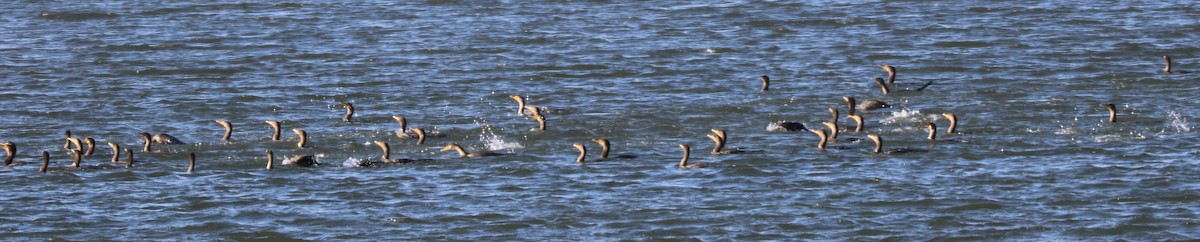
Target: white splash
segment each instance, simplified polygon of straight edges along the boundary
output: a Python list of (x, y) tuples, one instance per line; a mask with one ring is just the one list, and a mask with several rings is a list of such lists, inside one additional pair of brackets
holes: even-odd
[(892, 115), (879, 121), (882, 124), (886, 125), (895, 123), (900, 122), (907, 123), (914, 122), (921, 118), (921, 112), (918, 110), (910, 110), (906, 108), (891, 113)]
[[(493, 151), (504, 150), (511, 150), (515, 149), (524, 148), (520, 143), (516, 142), (507, 141), (495, 133), (491, 125), (486, 124), (486, 121), (482, 121), (482, 133), (479, 140), (483, 143), (487, 150)], [(476, 123), (480, 123), (480, 121), (476, 121)]]
[(1168, 114), (1168, 121), (1167, 126), (1172, 129), (1176, 132), (1189, 132), (1193, 129), (1188, 123), (1187, 119), (1178, 112), (1174, 111), (1170, 111)]
[(358, 167), (365, 166), (368, 162), (364, 160), (355, 158), (347, 158), (342, 164), (341, 166), (346, 167)]

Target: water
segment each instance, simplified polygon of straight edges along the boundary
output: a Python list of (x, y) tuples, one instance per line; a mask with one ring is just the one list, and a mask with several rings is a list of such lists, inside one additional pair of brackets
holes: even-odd
[[(1173, 55), (1178, 69), (1200, 71), (1199, 10), (1187, 2), (1113, 2), (1089, 7), (1070, 1), (1003, 2), (640, 2), (574, 1), (570, 2), (438, 1), (331, 3), (145, 2), (97, 3), (25, 1), (5, 3), (0, 20), (1, 139), (18, 143), (18, 166), (0, 168), (6, 187), (0, 215), (6, 240), (139, 240), (364, 239), (377, 240), (561, 240), (634, 239), (762, 240), (767, 239), (1194, 240), (1198, 237), (1197, 136), (1188, 120), (1197, 117), (1195, 75), (1163, 75), (1161, 55)], [(816, 135), (765, 131), (770, 123), (787, 119), (816, 127), (830, 118), (827, 108), (842, 108), (841, 126), (852, 126), (840, 97), (888, 101), (894, 108), (864, 112), (867, 132), (885, 137), (885, 149), (904, 147), (928, 151), (903, 155), (873, 155), (870, 142), (833, 142), (846, 149), (815, 150)], [(94, 137), (101, 146), (84, 166), (110, 166), (106, 141), (141, 150), (137, 132), (168, 132), (190, 144), (156, 146), (162, 153), (137, 153), (134, 169), (75, 170), (61, 146), (65, 129), (80, 137)], [(612, 140), (615, 154), (636, 154), (637, 158), (578, 166), (571, 143), (583, 143), (598, 154), (594, 137)], [(267, 148), (279, 155), (317, 154), (324, 167), (263, 169)], [(394, 158), (429, 159), (418, 163), (362, 168), (338, 166), (379, 157), (374, 139), (390, 142)], [(395, 138), (391, 115), (405, 115), (411, 126), (445, 133), (422, 144)], [(761, 153), (715, 156), (706, 153), (714, 144), (704, 137), (713, 127), (730, 131), (729, 146), (766, 150)], [(883, 94), (869, 79), (886, 75), (878, 64), (897, 66), (897, 91), (934, 81), (926, 91)], [(544, 106), (549, 130), (534, 132), (535, 122), (517, 114), (511, 94), (526, 96), (532, 105)], [(462, 160), (437, 150), (451, 142), (512, 155)], [(679, 143), (693, 146), (693, 162), (710, 163), (710, 169), (678, 170)], [(314, 149), (296, 149), (292, 127), (309, 131)], [(944, 134), (944, 111), (959, 115), (961, 134)], [(963, 142), (926, 142), (924, 122), (943, 127), (939, 137)], [(341, 123), (341, 101), (356, 104), (356, 123)], [(51, 173), (36, 173), (40, 150), (51, 151)], [(272, 142), (266, 120), (281, 120), (284, 141)], [(222, 142), (218, 118), (234, 123), (233, 141)], [(1103, 103), (1116, 103), (1119, 123), (1109, 125)], [(184, 173), (188, 151), (199, 157), (196, 173)], [(772, 76), (771, 91), (759, 92), (759, 75)], [(840, 138), (864, 138), (864, 134), (843, 132)]]

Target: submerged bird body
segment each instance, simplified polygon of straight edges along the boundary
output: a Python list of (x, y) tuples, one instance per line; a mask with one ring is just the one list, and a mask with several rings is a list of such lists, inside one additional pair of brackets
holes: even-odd
[(736, 154), (752, 152), (763, 152), (760, 150), (750, 150), (741, 148), (737, 148), (725, 149), (724, 148), (727, 143), (727, 132), (723, 130), (719, 129), (711, 129), (712, 134), (707, 136), (716, 143), (713, 150), (712, 149), (711, 154), (717, 155), (732, 154)]
[(142, 132), (137, 134), (144, 140), (143, 152), (152, 152), (151, 148), (151, 144), (155, 143), (162, 144), (183, 144), (185, 143), (172, 136), (164, 133), (160, 133), (152, 135), (146, 132)]
[(465, 157), (474, 158), (481, 157), (494, 156), (505, 155), (501, 153), (496, 153), (488, 151), (468, 152), (462, 147), (456, 143), (450, 143), (444, 147), (439, 151), (442, 152), (451, 151), (455, 151), (460, 154), (460, 157)]
[(374, 141), (374, 143), (380, 147), (382, 151), (382, 155), (379, 161), (386, 163), (398, 163), (409, 162), (412, 160), (406, 159), (394, 159), (390, 158), (390, 145), (383, 141)]
[(320, 165), (316, 160), (313, 155), (296, 155), (298, 156), (288, 157), (283, 160), (281, 164), (286, 165), (292, 165), (304, 167), (315, 167)]
[(848, 105), (848, 115), (854, 115), (856, 110), (861, 110), (868, 111), (878, 109), (892, 107), (885, 102), (876, 100), (867, 100), (857, 104), (854, 98), (848, 96), (844, 96), (843, 99)]
[[(593, 139), (593, 141), (599, 144), (602, 148), (601, 155), (600, 159), (610, 159), (609, 154), (611, 145), (609, 141), (605, 139)], [(637, 156), (633, 155), (617, 154), (610, 158), (615, 159), (626, 159), (637, 158)]]
[(885, 150), (882, 149), (883, 144), (883, 140), (877, 135), (873, 134), (869, 134), (868, 137), (870, 139), (876, 144), (873, 152), (879, 154), (895, 155), (911, 153), (920, 152), (924, 152), (924, 150), (913, 149), (905, 148), (901, 148)]
[(1169, 56), (1165, 55), (1164, 54), (1163, 58), (1165, 62), (1164, 72), (1168, 74), (1184, 74), (1191, 73), (1190, 71), (1174, 70), (1173, 70), (1171, 58)]

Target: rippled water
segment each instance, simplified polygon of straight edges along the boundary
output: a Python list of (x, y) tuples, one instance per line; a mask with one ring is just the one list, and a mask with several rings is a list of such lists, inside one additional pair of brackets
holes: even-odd
[[(1197, 134), (1191, 121), (1199, 114), (1195, 95), (1197, 75), (1162, 74), (1162, 55), (1172, 55), (1180, 70), (1200, 71), (1199, 10), (1192, 2), (1111, 2), (1089, 6), (1070, 1), (989, 2), (632, 2), (417, 1), (344, 3), (300, 2), (274, 4), (145, 1), (108, 4), (44, 1), (7, 2), (0, 17), (1, 139), (18, 144), (17, 166), (0, 168), (6, 188), (0, 214), (5, 239), (129, 240), (376, 239), (548, 240), (645, 239), (758, 240), (773, 239), (1198, 240)], [(871, 143), (840, 140), (829, 145), (845, 148), (818, 151), (813, 133), (767, 132), (770, 122), (790, 120), (816, 127), (831, 117), (826, 108), (842, 109), (841, 125), (850, 126), (841, 96), (890, 102), (894, 108), (864, 112), (867, 132), (885, 137), (885, 149), (903, 147), (927, 151), (902, 155), (873, 154)], [(138, 132), (169, 132), (190, 144), (156, 146), (162, 153), (138, 153), (132, 170), (109, 164), (108, 141), (139, 149)], [(102, 147), (83, 164), (115, 169), (80, 170), (69, 168), (69, 153), (60, 147), (65, 129), (80, 137), (94, 137)], [(595, 137), (613, 140), (615, 153), (639, 157), (578, 166), (571, 143), (584, 143), (596, 154)], [(267, 148), (279, 155), (317, 154), (323, 167), (263, 169)], [(405, 115), (411, 125), (445, 133), (422, 144), (395, 138), (391, 115)], [(362, 168), (339, 166), (380, 156), (374, 140), (390, 142), (394, 157), (430, 160), (407, 164)], [(765, 150), (750, 154), (708, 155), (713, 143), (704, 136), (714, 127), (730, 131), (729, 146)], [(958, 114), (961, 134), (938, 134), (960, 142), (927, 142), (923, 122), (947, 126), (943, 112)], [(534, 121), (519, 115), (509, 95), (527, 96), (531, 105), (544, 106), (549, 129), (536, 132)], [(934, 81), (926, 91), (883, 94), (870, 78), (885, 76), (880, 64), (896, 66), (898, 91)], [(437, 150), (450, 141), (512, 155), (462, 160)], [(681, 142), (693, 146), (692, 161), (711, 164), (708, 169), (677, 169)], [(291, 128), (307, 129), (316, 148), (297, 150)], [(266, 120), (282, 120), (285, 140), (272, 142)], [(354, 123), (341, 123), (341, 102), (352, 102), (358, 110)], [(36, 173), (40, 150), (49, 150), (52, 160), (50, 174)], [(234, 122), (233, 141), (223, 142), (216, 118)], [(1119, 123), (1109, 124), (1102, 103), (1116, 103)], [(197, 172), (184, 173), (188, 151), (197, 153)], [(773, 78), (770, 91), (759, 91), (759, 75)], [(864, 134), (843, 132), (840, 138), (865, 138)]]

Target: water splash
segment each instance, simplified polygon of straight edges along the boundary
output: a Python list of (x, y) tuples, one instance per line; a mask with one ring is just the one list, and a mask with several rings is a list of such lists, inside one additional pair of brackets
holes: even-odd
[(1185, 132), (1189, 132), (1193, 129), (1188, 123), (1187, 119), (1178, 112), (1174, 111), (1170, 111), (1168, 114), (1168, 120), (1167, 127), (1170, 129), (1181, 133)]
[(368, 162), (366, 160), (350, 157), (352, 158), (348, 158), (340, 165), (343, 167), (359, 167), (366, 166)]
[(908, 123), (920, 121), (924, 120), (919, 110), (910, 110), (906, 108), (891, 113), (891, 116), (885, 118), (879, 121), (882, 124), (887, 125), (896, 123), (900, 122), (904, 123)]
[(480, 142), (483, 143), (487, 150), (493, 151), (504, 150), (510, 150), (524, 148), (524, 146), (517, 142), (513, 141), (507, 141), (497, 134), (494, 130), (493, 126), (489, 125), (486, 120), (476, 120), (475, 123), (480, 124), (482, 128), (480, 139)]

